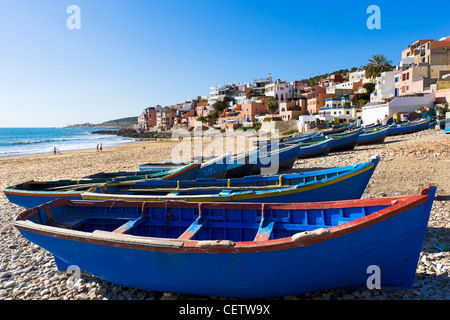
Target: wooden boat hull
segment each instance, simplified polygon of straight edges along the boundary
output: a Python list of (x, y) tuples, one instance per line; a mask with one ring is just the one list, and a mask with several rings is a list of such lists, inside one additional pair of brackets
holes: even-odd
[(417, 132), (428, 128), (428, 124), (429, 120), (424, 120), (426, 121), (419, 121), (415, 123), (410, 123), (398, 125), (391, 125), (388, 130), (387, 135), (388, 136), (407, 134)]
[(249, 175), (251, 175), (253, 170), (254, 164), (246, 163), (229, 163), (227, 167), (227, 169), (225, 173), (225, 178), (227, 179), (236, 178), (240, 178)]
[(334, 139), (333, 144), (331, 147), (330, 152), (353, 150), (356, 145), (358, 138), (360, 134), (360, 131), (356, 131), (356, 132), (348, 134), (340, 135), (331, 135), (330, 137)]
[(310, 144), (302, 144), (297, 155), (298, 158), (311, 158), (321, 156), (326, 156), (330, 151), (333, 144), (333, 140), (331, 139), (327, 139), (317, 143), (309, 145)]
[(266, 153), (260, 151), (258, 152), (251, 153), (249, 159), (249, 163), (255, 163), (252, 169), (252, 173), (269, 175), (278, 173), (279, 171), (286, 170), (290, 170), (295, 162), (300, 148), (300, 144), (298, 142), (297, 144), (284, 146), (280, 148), (270, 151)]
[(388, 130), (388, 128), (384, 128), (386, 129), (379, 130), (375, 130), (361, 133), (358, 137), (356, 145), (363, 145), (376, 144), (383, 143), (387, 134)]
[[(429, 187), (416, 196), (300, 204), (235, 204), (231, 203), (209, 204), (171, 202), (147, 204), (124, 202), (99, 202), (58, 200), (49, 205), (25, 211), (18, 216), (14, 224), (23, 237), (49, 251), (54, 257), (58, 270), (66, 270), (71, 265), (76, 265), (84, 272), (122, 286), (162, 292), (171, 292), (197, 295), (254, 298), (275, 297), (342, 288), (356, 290), (367, 290), (372, 278), (378, 276), (381, 290), (405, 290), (412, 284), (424, 238), (436, 187)], [(63, 219), (63, 209), (66, 213), (92, 211), (87, 222), (72, 229), (68, 223), (65, 228), (58, 227)], [(127, 234), (119, 224), (140, 217), (141, 223)], [(94, 215), (103, 218), (103, 224), (110, 222), (110, 232), (103, 232)], [(172, 217), (170, 228), (167, 227), (167, 212)], [(53, 225), (47, 225), (51, 216)]]
[[(175, 182), (143, 181), (138, 181), (131, 183), (108, 184), (103, 187), (92, 189), (82, 194), (83, 200), (115, 200), (159, 202), (169, 200), (181, 200), (189, 202), (229, 202), (280, 203), (330, 201), (357, 199), (361, 197), (380, 159), (372, 157), (371, 161), (353, 166), (308, 172), (303, 178), (302, 174), (297, 174), (282, 176), (260, 177), (249, 177), (233, 180), (221, 180), (179, 181), (179, 188), (172, 190)], [(282, 180), (302, 178), (301, 182), (295, 180), (290, 184), (284, 186)], [(262, 189), (258, 186), (267, 186)], [(280, 180), (282, 184), (276, 183)], [(210, 190), (214, 186), (214, 191)]]
[(327, 135), (341, 133), (345, 131), (350, 127), (346, 125), (344, 126), (340, 126), (336, 128), (332, 129), (334, 128), (324, 131), (320, 131), (325, 135)]
[(47, 202), (60, 198), (65, 198), (73, 200), (82, 200), (81, 194), (95, 185), (100, 185), (106, 183), (112, 179), (116, 181), (139, 180), (147, 179), (176, 180), (191, 180), (196, 178), (201, 163), (192, 163), (192, 164), (173, 170), (151, 175), (116, 177), (109, 179), (91, 179), (69, 180), (47, 181), (30, 181), (17, 185), (8, 187), (3, 190), (5, 195), (11, 203), (27, 208), (32, 208)]
[[(230, 157), (230, 153), (223, 155), (204, 162), (202, 163), (198, 172), (196, 178), (207, 178), (224, 179), (227, 169), (227, 165), (229, 161)], [(163, 162), (151, 163), (143, 164), (139, 166), (139, 170), (143, 172), (158, 172), (175, 169), (190, 164), (183, 161), (175, 162), (167, 161)]]

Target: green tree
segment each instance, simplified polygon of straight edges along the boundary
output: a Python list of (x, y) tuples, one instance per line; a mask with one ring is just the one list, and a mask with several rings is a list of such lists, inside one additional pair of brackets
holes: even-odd
[(368, 64), (363, 68), (366, 72), (366, 76), (369, 78), (374, 79), (380, 76), (382, 72), (389, 71), (393, 70), (393, 66), (391, 65), (392, 61), (393, 60), (388, 60), (386, 56), (382, 54), (378, 55), (377, 53), (377, 55), (373, 55), (371, 59), (368, 59)]
[(248, 99), (251, 99), (252, 97), (257, 95), (256, 91), (254, 89), (250, 89), (246, 94), (246, 98)]
[(374, 93), (373, 92), (375, 88), (375, 83), (371, 83), (369, 82), (364, 84), (363, 85), (363, 86), (366, 90), (368, 94)]
[(212, 105), (215, 111), (216, 109), (219, 112), (221, 112), (227, 108), (228, 108), (228, 101), (224, 100), (218, 100)]
[(273, 97), (269, 97), (266, 104), (267, 109), (273, 114), (278, 110), (278, 103)]

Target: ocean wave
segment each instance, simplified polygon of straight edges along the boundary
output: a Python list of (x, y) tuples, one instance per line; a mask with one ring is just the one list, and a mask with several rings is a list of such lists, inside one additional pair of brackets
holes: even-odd
[(56, 138), (58, 139), (51, 139), (33, 140), (29, 140), (13, 141), (0, 143), (0, 146), (8, 146), (23, 145), (36, 144), (52, 142), (57, 142), (72, 141), (75, 139), (60, 138)]

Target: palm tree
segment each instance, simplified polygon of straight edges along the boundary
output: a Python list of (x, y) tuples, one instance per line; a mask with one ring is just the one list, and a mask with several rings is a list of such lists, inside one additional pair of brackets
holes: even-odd
[(380, 55), (376, 54), (378, 55), (373, 55), (371, 59), (368, 59), (369, 62), (364, 68), (366, 72), (366, 76), (369, 78), (374, 79), (380, 76), (382, 72), (389, 71), (391, 71), (393, 68), (392, 64), (391, 66), (392, 60), (388, 60), (386, 56), (382, 54)]

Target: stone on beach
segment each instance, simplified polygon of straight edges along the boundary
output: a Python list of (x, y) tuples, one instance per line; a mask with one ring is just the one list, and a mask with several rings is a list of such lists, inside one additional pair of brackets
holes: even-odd
[[(434, 245), (438, 243), (450, 245), (449, 222), (450, 205), (448, 199), (450, 192), (450, 136), (438, 130), (426, 130), (417, 133), (399, 136), (387, 137), (384, 144), (377, 145), (357, 146), (354, 150), (332, 153), (325, 157), (297, 160), (291, 172), (298, 172), (344, 166), (368, 161), (373, 155), (380, 155), (380, 162), (362, 198), (417, 194), (426, 185), (437, 185), (437, 196), (433, 205), (422, 251), (418, 263), (415, 280), (411, 289), (400, 292), (383, 292), (379, 290), (328, 290), (308, 294), (282, 297), (280, 299), (293, 300), (450, 300), (450, 252), (437, 250)], [(153, 292), (119, 286), (90, 275), (82, 274), (80, 282), (75, 286), (69, 285), (70, 275), (63, 272), (58, 272), (52, 255), (40, 247), (25, 240), (13, 226), (13, 219), (24, 209), (8, 202), (5, 196), (1, 193), (0, 201), (0, 300), (15, 299), (54, 300), (158, 300), (205, 299), (201, 297)], [(136, 171), (139, 164), (170, 159), (172, 148), (179, 142), (167, 141), (152, 141), (104, 149), (101, 154), (93, 150), (65, 153), (56, 159), (48, 155), (40, 155), (0, 159), (0, 185), (2, 189), (31, 179), (38, 180), (78, 179), (86, 175), (102, 171), (108, 172), (123, 170)], [(207, 297), (206, 299), (218, 299), (215, 297)]]

